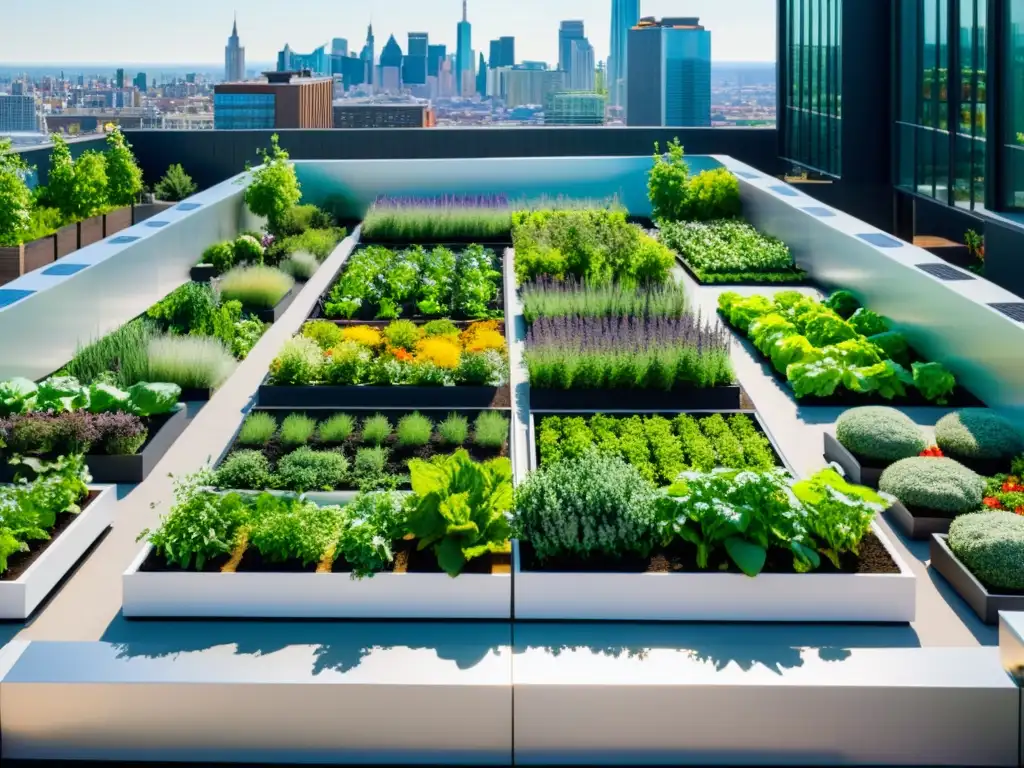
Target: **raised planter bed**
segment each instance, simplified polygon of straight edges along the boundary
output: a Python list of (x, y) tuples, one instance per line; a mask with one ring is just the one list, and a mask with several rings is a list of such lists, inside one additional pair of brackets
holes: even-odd
[(493, 250), (499, 253), (503, 250), (512, 247), (512, 237), (510, 232), (508, 238), (484, 240), (478, 238), (453, 236), (443, 241), (415, 240), (378, 237), (368, 237), (362, 234), (360, 235), (359, 244), (363, 246), (368, 245), (380, 245), (392, 248), (406, 248), (418, 246), (425, 248), (443, 247), (452, 249), (457, 248), (462, 248), (469, 245), (479, 245)]
[(873, 466), (865, 465), (834, 436), (828, 432), (824, 432), (824, 450), (823, 455), (826, 461), (838, 464), (842, 469), (847, 479), (854, 484), (863, 485), (877, 490), (881, 475), (886, 467)]
[(180, 402), (208, 402), (213, 396), (216, 390), (208, 388), (189, 388), (182, 390), (180, 397)]
[(565, 390), (530, 388), (530, 409), (561, 410), (586, 410), (591, 411), (620, 410), (629, 408), (675, 410), (740, 410), (741, 388), (737, 385), (720, 387), (700, 388), (679, 388), (669, 391), (646, 389), (579, 389)]
[(932, 511), (910, 510), (898, 500), (886, 510), (889, 517), (900, 531), (909, 538), (919, 540), (928, 538), (935, 534), (946, 534), (955, 515), (942, 516)]
[(195, 264), (190, 270), (190, 278), (193, 282), (208, 283), (219, 274), (213, 264)]
[(946, 535), (937, 533), (931, 537), (930, 548), (931, 567), (944, 577), (957, 593), (986, 624), (994, 625), (999, 623), (999, 611), (1024, 611), (1024, 594), (1004, 594), (992, 592), (974, 576), (949, 548)]
[(916, 578), (876, 522), (872, 527), (874, 546), (882, 546), (899, 573), (763, 573), (754, 579), (738, 573), (710, 572), (566, 572), (531, 570), (529, 549), (517, 541), (513, 546), (514, 615), (517, 620), (680, 621), (795, 622), (871, 622), (904, 623), (915, 619)]
[(806, 273), (798, 268), (781, 272), (766, 272), (762, 274), (771, 275), (778, 274), (788, 276), (786, 280), (759, 280), (751, 278), (740, 280), (733, 280), (722, 282), (709, 282), (701, 279), (682, 256), (676, 253), (676, 262), (687, 274), (695, 282), (699, 285), (706, 285), (716, 287), (734, 287), (743, 286), (773, 288), (797, 287), (807, 285)]
[(304, 408), (472, 408), (508, 407), (511, 403), (511, 396), (508, 384), (501, 387), (470, 386), (431, 387), (401, 386), (336, 386), (326, 385), (304, 386), (279, 386), (267, 383), (267, 378), (258, 388), (257, 403), (262, 407), (292, 408), (300, 410)]
[(289, 292), (271, 309), (251, 310), (246, 313), (265, 323), (276, 323), (291, 305), (301, 290), (303, 286), (302, 284), (295, 284)]
[(443, 572), (386, 572), (361, 580), (352, 579), (349, 573), (337, 570), (331, 573), (299, 572), (246, 571), (244, 563), (237, 573), (170, 571), (153, 553), (148, 543), (123, 575), (123, 615), (128, 618), (167, 618), (338, 619), (342, 618), (377, 619), (507, 619), (511, 618), (512, 578), (507, 556), (495, 556), (454, 579)]
[(58, 520), (58, 529), (52, 532), (52, 538), (46, 542), (38, 542), (32, 552), (12, 556), (9, 570), (5, 575), (14, 578), (0, 578), (0, 620), (26, 620), (112, 523), (116, 499), (116, 489), (112, 487), (90, 488), (89, 496), (78, 515), (65, 515), (63, 520)]
[[(101, 484), (140, 484), (152, 471), (178, 437), (182, 434), (188, 423), (187, 412), (185, 408), (179, 405), (178, 409), (170, 414), (148, 419), (149, 434), (141, 449), (135, 455), (119, 456), (93, 454), (85, 457), (87, 466), (94, 482)], [(16, 469), (5, 462), (0, 465), (0, 482), (9, 482), (13, 479)]]

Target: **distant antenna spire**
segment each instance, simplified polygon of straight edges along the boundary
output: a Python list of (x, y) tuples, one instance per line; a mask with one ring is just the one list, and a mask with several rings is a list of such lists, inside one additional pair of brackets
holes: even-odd
[(235, 11), (234, 14), (234, 20), (232, 36), (236, 37), (238, 36), (237, 27), (237, 11)]
[(468, 20), (467, 17), (467, 0), (463, 0), (463, 14), (462, 21), (465, 22)]

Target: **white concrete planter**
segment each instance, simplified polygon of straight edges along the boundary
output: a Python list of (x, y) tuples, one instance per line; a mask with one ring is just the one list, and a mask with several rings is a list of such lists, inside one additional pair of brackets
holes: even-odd
[(188, 618), (276, 618), (470, 619), (510, 619), (512, 574), (465, 574), (453, 579), (445, 574), (404, 573), (380, 573), (371, 578), (356, 580), (345, 574), (287, 573), (247, 573), (143, 572), (139, 569), (152, 550), (148, 543), (123, 575), (123, 615), (130, 618), (163, 617)]
[(916, 577), (875, 522), (873, 530), (900, 569), (900, 574), (763, 574), (754, 578), (732, 573), (568, 573), (530, 572), (521, 570), (518, 542), (514, 542), (513, 558), (515, 619), (553, 620), (807, 622), (909, 622), (915, 619)]
[(89, 490), (100, 490), (99, 495), (80, 512), (72, 523), (58, 535), (49, 546), (18, 579), (10, 581), (0, 581), (0, 620), (26, 620), (112, 523), (117, 500), (115, 486), (95, 486)]

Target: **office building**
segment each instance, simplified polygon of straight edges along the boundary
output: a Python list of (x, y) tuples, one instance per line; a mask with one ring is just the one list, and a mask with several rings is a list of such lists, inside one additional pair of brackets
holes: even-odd
[(572, 39), (570, 47), (570, 64), (568, 72), (569, 88), (575, 91), (594, 91), (595, 64), (594, 49), (586, 38)]
[(429, 104), (417, 103), (381, 104), (347, 101), (333, 106), (334, 128), (361, 128), (365, 129), (378, 128), (421, 128), (432, 127), (436, 125), (435, 113)]
[(30, 95), (12, 95), (0, 94), (0, 135), (7, 133), (25, 133), (37, 131), (37, 122), (35, 98)]
[(125, 85), (125, 72), (123, 68), (119, 68), (116, 70), (115, 81), (115, 87), (118, 89), (123, 89)]
[(332, 41), (331, 54), (337, 56), (343, 56), (347, 57), (349, 54), (349, 48), (347, 39), (343, 38), (334, 38)]
[(572, 40), (584, 39), (584, 22), (580, 20), (567, 20), (560, 23), (558, 38), (558, 69), (565, 71), (569, 71), (572, 52)]
[(489, 53), (488, 64), (492, 69), (502, 66), (501, 61), (501, 57), (500, 40), (496, 39), (490, 41), (489, 48)]
[(133, 80), (133, 84), (139, 91), (144, 92), (148, 90), (147, 77), (146, 72), (138, 72)]
[(695, 17), (665, 18), (659, 21), (647, 16), (629, 31), (627, 73), (627, 126), (659, 126), (698, 127), (711, 125), (711, 33), (703, 27)]
[(366, 41), (362, 50), (360, 58), (363, 60), (366, 71), (366, 77), (365, 82), (369, 84), (371, 91), (375, 89), (377, 83), (376, 70), (375, 47), (375, 40), (371, 23), (368, 28)]
[(331, 76), (340, 77), (344, 89), (360, 86), (367, 82), (365, 61), (353, 54), (345, 56), (331, 56)]
[(607, 87), (609, 95), (609, 104), (616, 107), (625, 107), (626, 87), (626, 78), (628, 62), (628, 31), (638, 24), (640, 17), (640, 0), (612, 0), (611, 35), (610, 51), (607, 68)]
[(550, 95), (557, 92), (565, 91), (567, 87), (566, 73), (560, 70), (530, 69), (517, 66), (504, 71), (505, 83), (505, 103), (508, 108), (530, 105), (537, 106), (543, 106)]
[(237, 28), (237, 17), (233, 24), (232, 32), (225, 49), (225, 74), (224, 78), (226, 82), (237, 82), (245, 80), (245, 49), (241, 46)]
[(411, 86), (416, 85), (425, 85), (427, 81), (427, 66), (429, 47), (428, 33), (414, 32), (408, 34), (408, 52), (403, 62), (402, 80), (404, 84)]
[(297, 54), (287, 43), (284, 48), (278, 55), (277, 72), (294, 72), (308, 70), (314, 75), (321, 76), (326, 76), (331, 74), (330, 57), (325, 44), (317, 48), (309, 54)]
[(437, 77), (441, 63), (447, 58), (447, 47), (443, 44), (438, 45), (428, 45), (427, 58), (427, 73), (428, 77)]
[(514, 37), (508, 36), (490, 41), (489, 54), (487, 62), (489, 68), (494, 69), (502, 67), (510, 67), (515, 65), (515, 44)]
[(333, 127), (333, 79), (329, 77), (314, 77), (307, 72), (266, 72), (264, 81), (217, 84), (214, 90), (214, 124), (216, 129), (329, 128)]
[(462, 19), (457, 26), (457, 44), (455, 74), (457, 90), (459, 95), (468, 95), (473, 86), (472, 74), (473, 66), (472, 37), (471, 26), (467, 14), (467, 0), (462, 0), (463, 12)]
[(482, 51), (479, 55), (475, 85), (476, 92), (482, 99), (490, 95), (487, 89), (488, 77), (488, 66)]
[(391, 35), (382, 50), (380, 55), (379, 82), (380, 89), (386, 92), (396, 93), (401, 90), (402, 80), (401, 76), (402, 72), (403, 58), (402, 50), (393, 35)]
[(544, 123), (548, 125), (579, 126), (596, 126), (605, 124), (606, 100), (603, 95), (596, 93), (570, 92), (558, 92), (549, 95), (545, 103), (544, 118)]

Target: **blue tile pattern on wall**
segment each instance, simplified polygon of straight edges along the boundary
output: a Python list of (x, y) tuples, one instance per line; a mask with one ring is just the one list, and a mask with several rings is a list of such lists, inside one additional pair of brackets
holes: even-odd
[(753, 180), (761, 178), (761, 176), (757, 174), (748, 172), (740, 171), (736, 171), (734, 174), (744, 179)]
[(901, 241), (882, 233), (868, 233), (855, 235), (860, 239), (877, 247), (888, 248), (899, 248), (905, 245)]
[(75, 274), (89, 266), (85, 264), (65, 263), (59, 263), (45, 269), (41, 274), (48, 276), (67, 276)]
[(182, 203), (176, 206), (176, 210), (185, 211), (192, 211), (198, 209), (203, 204), (197, 203)]
[(814, 216), (822, 218), (833, 217), (837, 214), (833, 210), (819, 206), (802, 208), (802, 210)]
[(149, 220), (145, 222), (145, 226), (152, 228), (161, 228), (168, 225), (170, 222), (163, 220)]
[(37, 292), (32, 290), (9, 289), (0, 289), (0, 308), (5, 308)]
[(781, 196), (796, 197), (801, 194), (791, 187), (784, 185), (774, 185), (768, 188)]
[(114, 245), (123, 245), (132, 243), (137, 241), (141, 238), (137, 236), (122, 235), (113, 238), (108, 241), (109, 244)]

